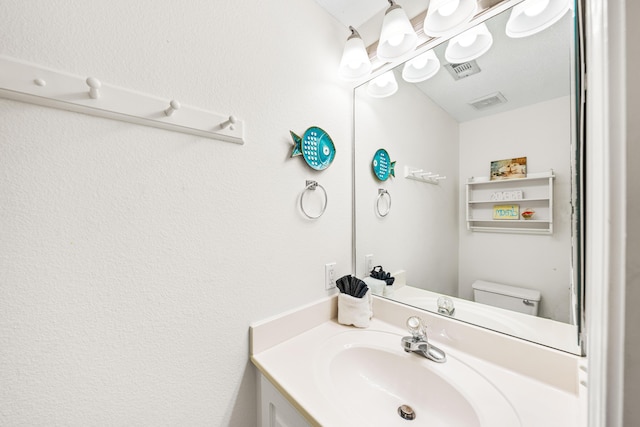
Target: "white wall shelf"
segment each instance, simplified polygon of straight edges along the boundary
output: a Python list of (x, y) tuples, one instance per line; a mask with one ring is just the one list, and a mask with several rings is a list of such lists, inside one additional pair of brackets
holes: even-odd
[(0, 97), (60, 109), (179, 132), (240, 144), (244, 143), (244, 123), (231, 115), (223, 115), (193, 107), (182, 105), (176, 100), (165, 99), (104, 83), (93, 77), (73, 75), (16, 59), (0, 54)]
[[(466, 217), (467, 229), (473, 231), (508, 233), (539, 234), (553, 234), (553, 185), (555, 176), (553, 170), (541, 173), (531, 174), (525, 178), (509, 180), (502, 180), (490, 181), (487, 177), (477, 178), (468, 178), (466, 185)], [(534, 209), (536, 213), (532, 219), (493, 219), (493, 209), (494, 205), (519, 205), (521, 213), (526, 208)], [(501, 192), (517, 192), (521, 192), (523, 197), (519, 199), (491, 199), (494, 194)]]

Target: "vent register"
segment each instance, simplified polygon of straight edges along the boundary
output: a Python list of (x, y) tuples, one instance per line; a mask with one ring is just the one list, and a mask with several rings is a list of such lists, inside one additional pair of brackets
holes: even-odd
[(478, 73), (481, 71), (481, 70), (476, 61), (474, 60), (459, 64), (452, 64), (452, 63), (444, 65), (447, 70), (456, 81)]
[(495, 93), (487, 95), (469, 102), (469, 105), (473, 106), (476, 110), (481, 110), (501, 104), (507, 102), (506, 98), (499, 92), (495, 92)]
[[(452, 63), (443, 65), (456, 82), (457, 81), (470, 76), (481, 72), (480, 68), (475, 60), (473, 60), (468, 62), (457, 64)], [(471, 101), (468, 103), (477, 110), (481, 110), (505, 103), (507, 101), (503, 94), (499, 92), (496, 92)]]

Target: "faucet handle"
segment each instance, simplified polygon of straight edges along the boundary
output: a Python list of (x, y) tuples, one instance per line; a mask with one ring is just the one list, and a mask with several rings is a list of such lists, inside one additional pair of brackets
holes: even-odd
[(406, 325), (414, 340), (422, 339), (426, 338), (426, 326), (423, 322), (422, 319), (416, 316), (411, 316), (406, 320)]

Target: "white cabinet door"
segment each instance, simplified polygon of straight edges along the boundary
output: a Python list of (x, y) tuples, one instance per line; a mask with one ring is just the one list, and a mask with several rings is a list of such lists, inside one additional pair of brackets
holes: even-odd
[(281, 393), (273, 386), (269, 380), (259, 373), (258, 399), (259, 407), (259, 414), (260, 427), (311, 427), (311, 425)]

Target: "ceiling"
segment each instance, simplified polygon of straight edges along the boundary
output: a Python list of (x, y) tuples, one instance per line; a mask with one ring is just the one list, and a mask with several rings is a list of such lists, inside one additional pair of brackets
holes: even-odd
[[(356, 28), (365, 42), (367, 46), (377, 41), (384, 16), (384, 13), (389, 6), (388, 0), (314, 0), (339, 22), (345, 26), (345, 40), (350, 33), (347, 27), (352, 26)], [(430, 0), (400, 0), (398, 3), (403, 9), (409, 18), (412, 19), (427, 9)]]
[[(444, 58), (445, 42), (434, 49), (443, 66), (434, 77), (424, 82), (416, 84), (422, 91), (458, 121), (462, 122), (559, 97), (570, 95), (572, 26), (572, 17), (569, 12), (557, 23), (550, 28), (533, 36), (517, 39), (506, 37), (504, 29), (510, 12), (506, 11), (488, 20), (487, 24), (494, 38), (494, 43), (490, 50), (476, 61), (482, 72), (457, 81), (443, 68), (447, 62)], [(377, 41), (384, 13), (389, 4), (387, 0), (314, 0), (346, 27), (356, 26), (367, 46)], [(470, 106), (468, 102), (499, 91), (507, 99), (506, 103), (479, 111)], [(422, 13), (428, 5), (429, 0), (397, 0), (410, 18)], [(401, 67), (396, 67), (396, 79), (401, 80)], [(345, 41), (349, 33), (345, 28)]]
[[(388, 0), (314, 0), (346, 27), (350, 26), (359, 27), (377, 14), (384, 11), (388, 5)], [(428, 3), (428, 1), (422, 0), (421, 3)], [(414, 2), (417, 0), (411, 0)]]

